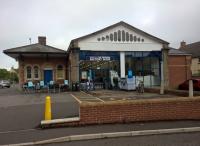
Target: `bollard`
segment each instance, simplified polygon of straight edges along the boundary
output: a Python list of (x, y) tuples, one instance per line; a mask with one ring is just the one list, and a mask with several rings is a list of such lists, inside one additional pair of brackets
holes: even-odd
[(191, 80), (189, 80), (189, 97), (193, 97), (193, 81)]
[(46, 96), (45, 107), (45, 120), (51, 120), (51, 97), (50, 96)]

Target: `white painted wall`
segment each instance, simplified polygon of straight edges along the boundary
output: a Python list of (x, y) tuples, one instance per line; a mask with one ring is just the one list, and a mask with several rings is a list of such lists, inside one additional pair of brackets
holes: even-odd
[[(161, 50), (162, 46), (163, 45), (159, 42), (156, 42), (156, 41), (148, 37), (135, 32), (123, 26), (118, 26), (116, 27), (111, 29), (107, 31), (103, 32), (91, 37), (85, 39), (78, 42), (78, 47), (79, 45), (80, 50), (84, 50), (101, 51), (146, 51)], [(98, 41), (97, 38), (105, 36), (118, 31), (119, 30), (129, 32), (129, 34), (132, 34), (136, 36), (144, 39), (144, 42), (125, 42), (119, 41), (121, 42), (109, 41)]]

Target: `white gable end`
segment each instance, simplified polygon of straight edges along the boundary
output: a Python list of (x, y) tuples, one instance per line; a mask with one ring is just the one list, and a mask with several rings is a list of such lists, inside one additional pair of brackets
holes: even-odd
[(108, 30), (97, 34), (86, 38), (81, 40), (78, 43), (79, 48), (80, 46), (80, 50), (102, 51), (146, 51), (161, 50), (162, 46), (162, 44), (149, 37), (145, 35), (140, 34), (132, 30), (121, 25), (122, 26), (117, 26)]

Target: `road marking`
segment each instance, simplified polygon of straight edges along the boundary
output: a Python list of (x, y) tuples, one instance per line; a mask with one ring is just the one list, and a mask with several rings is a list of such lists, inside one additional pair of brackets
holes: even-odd
[(82, 92), (86, 94), (91, 97), (96, 98), (97, 100), (101, 100), (100, 101), (105, 103), (105, 101), (97, 97), (91, 95), (85, 92), (81, 91)]
[(78, 103), (82, 103), (82, 101), (78, 99), (75, 95), (71, 94), (70, 94)]
[(34, 131), (39, 130), (37, 129), (23, 129), (21, 130), (16, 130), (4, 131), (0, 131), (0, 134), (5, 134), (10, 133), (21, 132)]
[(96, 98), (104, 103), (105, 103), (105, 101), (97, 97), (94, 98)]

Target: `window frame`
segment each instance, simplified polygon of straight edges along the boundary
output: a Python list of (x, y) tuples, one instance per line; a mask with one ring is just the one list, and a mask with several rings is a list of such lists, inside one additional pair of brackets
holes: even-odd
[[(35, 80), (39, 80), (40, 78), (40, 69), (39, 65), (34, 65), (33, 68), (33, 77)], [(38, 73), (37, 71), (38, 74), (38, 77), (36, 79), (35, 74), (35, 67), (39, 68), (38, 69)]]
[[(65, 78), (64, 69), (64, 65), (62, 64), (58, 64), (56, 67), (56, 79), (64, 79)], [(62, 74), (62, 77), (59, 77), (58, 74), (61, 70)], [(62, 69), (57, 68), (60, 66), (62, 66)]]
[[(30, 65), (26, 65), (25, 68), (25, 79), (28, 80), (32, 80), (32, 66)], [(28, 76), (28, 67), (30, 67), (30, 79)]]

